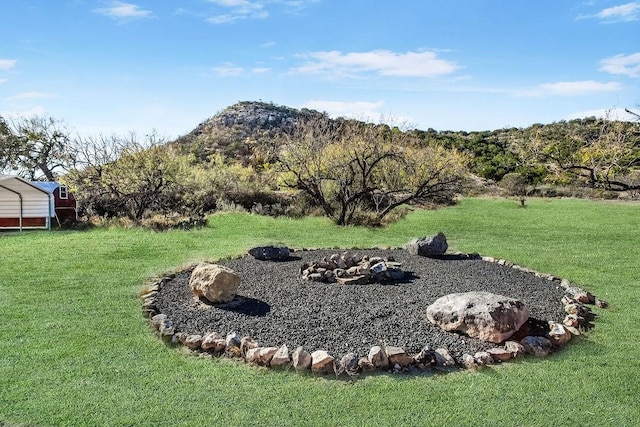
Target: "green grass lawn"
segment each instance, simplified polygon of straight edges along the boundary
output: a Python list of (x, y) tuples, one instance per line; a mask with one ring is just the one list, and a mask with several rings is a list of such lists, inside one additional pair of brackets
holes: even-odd
[[(213, 215), (207, 228), (191, 231), (154, 232), (136, 229), (101, 229), (83, 232), (32, 232), (0, 234), (0, 425), (170, 425), (336, 425), (537, 426), (560, 425), (635, 426), (640, 423), (640, 334), (637, 322), (640, 317), (640, 204), (575, 200), (530, 200), (524, 210), (516, 202), (502, 199), (467, 199), (457, 206), (436, 211), (420, 211), (385, 229), (339, 228), (323, 219), (275, 219), (242, 214)], [(361, 247), (401, 245), (410, 239), (439, 232), (446, 233), (451, 249), (497, 257), (569, 279), (612, 304), (607, 310), (594, 309), (598, 316), (595, 329), (548, 359), (530, 358), (476, 372), (415, 376), (383, 374), (365, 377), (353, 382), (254, 368), (224, 359), (205, 360), (166, 346), (153, 335), (141, 313), (138, 295), (148, 277), (197, 261), (242, 253), (255, 244), (280, 243), (295, 247)]]

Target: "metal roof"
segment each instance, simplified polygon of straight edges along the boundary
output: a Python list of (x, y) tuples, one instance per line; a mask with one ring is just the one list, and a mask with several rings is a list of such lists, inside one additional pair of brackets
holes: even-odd
[(47, 192), (48, 193), (53, 193), (59, 186), (60, 188), (60, 184), (56, 182), (49, 182), (35, 181), (31, 181), (31, 184)]

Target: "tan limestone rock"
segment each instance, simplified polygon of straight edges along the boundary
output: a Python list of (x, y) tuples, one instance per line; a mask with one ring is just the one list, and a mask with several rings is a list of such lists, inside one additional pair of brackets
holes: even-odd
[(189, 284), (192, 291), (198, 298), (203, 298), (212, 303), (223, 303), (230, 302), (236, 295), (240, 282), (240, 278), (234, 271), (227, 267), (219, 265), (206, 263), (201, 263), (193, 271), (191, 275)]

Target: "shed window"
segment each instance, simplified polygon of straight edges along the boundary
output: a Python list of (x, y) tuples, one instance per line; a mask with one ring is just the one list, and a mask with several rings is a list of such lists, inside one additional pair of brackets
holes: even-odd
[(68, 187), (66, 186), (60, 186), (59, 189), (59, 193), (60, 199), (68, 199)]

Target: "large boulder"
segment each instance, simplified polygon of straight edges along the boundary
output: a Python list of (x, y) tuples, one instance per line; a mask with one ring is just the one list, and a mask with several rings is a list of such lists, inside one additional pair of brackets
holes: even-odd
[(236, 295), (240, 282), (240, 278), (234, 271), (227, 267), (219, 265), (206, 263), (201, 263), (192, 272), (189, 284), (192, 291), (197, 297), (205, 299), (212, 303), (224, 303), (232, 301)]
[(434, 324), (446, 331), (454, 331), (461, 332), (471, 337), (494, 343), (500, 343), (512, 336), (527, 320), (529, 316), (529, 308), (519, 300), (486, 292), (466, 292), (446, 295), (438, 299), (427, 308), (427, 318)]
[(411, 241), (406, 245), (406, 249), (410, 254), (430, 257), (442, 255), (447, 251), (448, 247), (447, 241), (445, 235), (440, 231), (436, 236), (424, 237)]

